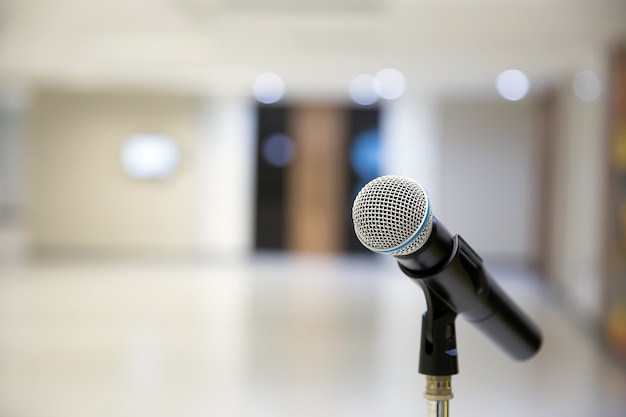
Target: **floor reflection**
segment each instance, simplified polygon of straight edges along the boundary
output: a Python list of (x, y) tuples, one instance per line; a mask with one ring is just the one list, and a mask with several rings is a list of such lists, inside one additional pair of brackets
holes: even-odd
[[(234, 264), (218, 261), (104, 261), (50, 260), (35, 262), (7, 262), (0, 268), (0, 415), (37, 417), (142, 416), (343, 416), (426, 416), (423, 376), (417, 373), (421, 314), (426, 307), (421, 290), (404, 277), (390, 259), (264, 256)], [(513, 362), (461, 318), (457, 322), (460, 374), (453, 378), (452, 416), (623, 416), (626, 411), (626, 377), (591, 337), (563, 312), (540, 280), (524, 270), (501, 266), (491, 270), (503, 287), (542, 328), (545, 343), (540, 354), (528, 362)]]

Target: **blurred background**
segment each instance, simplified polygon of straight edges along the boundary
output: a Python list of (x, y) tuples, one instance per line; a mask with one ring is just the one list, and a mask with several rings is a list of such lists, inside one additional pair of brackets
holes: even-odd
[(429, 191), (435, 215), (474, 247), (498, 281), (544, 331), (542, 352), (528, 362), (514, 363), (461, 318), (457, 322), (460, 374), (453, 378), (452, 416), (626, 416), (626, 44), (626, 2), (615, 0), (444, 0), (1, 0), (0, 5), (0, 415), (17, 417), (166, 416), (425, 416), (424, 377), (417, 373), (421, 316), (426, 307), (422, 291), (401, 274), (392, 258), (368, 253), (354, 237), (350, 215), (352, 200), (362, 185), (382, 174), (404, 175), (419, 181)]

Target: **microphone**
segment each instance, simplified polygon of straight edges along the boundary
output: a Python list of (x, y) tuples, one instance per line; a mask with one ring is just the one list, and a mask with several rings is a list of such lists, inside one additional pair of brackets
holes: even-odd
[(355, 198), (352, 210), (352, 215), (355, 233), (362, 244), (373, 252), (391, 255), (396, 259), (401, 270), (416, 283), (432, 292), (452, 311), (463, 316), (511, 357), (518, 360), (528, 359), (539, 350), (541, 343), (540, 331), (525, 313), (505, 294), (485, 268), (479, 255), (458, 235), (453, 236), (432, 213), (429, 197), (423, 187), (414, 180), (397, 176), (382, 176), (371, 181), (362, 188)]

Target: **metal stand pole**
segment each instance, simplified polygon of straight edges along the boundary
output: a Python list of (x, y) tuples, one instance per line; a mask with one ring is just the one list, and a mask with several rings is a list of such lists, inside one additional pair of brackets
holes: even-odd
[(451, 376), (436, 376), (426, 375), (426, 389), (424, 393), (424, 397), (427, 401), (428, 412), (427, 417), (449, 417), (449, 402), (453, 397), (451, 386)]

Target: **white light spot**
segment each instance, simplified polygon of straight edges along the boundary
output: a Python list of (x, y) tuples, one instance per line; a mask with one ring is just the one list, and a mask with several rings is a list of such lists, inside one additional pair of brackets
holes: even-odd
[(121, 163), (124, 170), (129, 176), (139, 179), (163, 179), (171, 176), (176, 170), (180, 163), (180, 151), (176, 143), (170, 138), (164, 135), (142, 134), (138, 134), (130, 137), (123, 143), (121, 151)]
[(598, 77), (593, 71), (581, 71), (574, 77), (573, 84), (573, 90), (577, 97), (582, 100), (587, 102), (591, 102), (597, 99), (601, 93), (602, 87)]
[(259, 102), (266, 104), (271, 104), (277, 102), (283, 97), (285, 90), (285, 85), (283, 80), (281, 77), (274, 73), (267, 72), (259, 75), (254, 81), (252, 89), (255, 97)]
[(401, 96), (404, 92), (406, 84), (404, 75), (400, 71), (390, 68), (382, 70), (376, 74), (376, 81), (374, 85), (376, 91), (379, 96), (384, 99), (395, 99)]
[(522, 71), (514, 69), (501, 72), (497, 78), (496, 86), (499, 94), (508, 101), (519, 101), (527, 95), (530, 86), (528, 78)]
[(277, 133), (269, 136), (263, 144), (262, 151), (263, 156), (270, 165), (277, 167), (283, 167), (288, 165), (294, 158), (296, 149), (294, 142), (287, 136), (283, 134)]
[(378, 101), (378, 96), (375, 85), (377, 79), (373, 76), (368, 74), (362, 74), (357, 76), (351, 81), (349, 90), (352, 100), (356, 103), (362, 105), (371, 105)]

